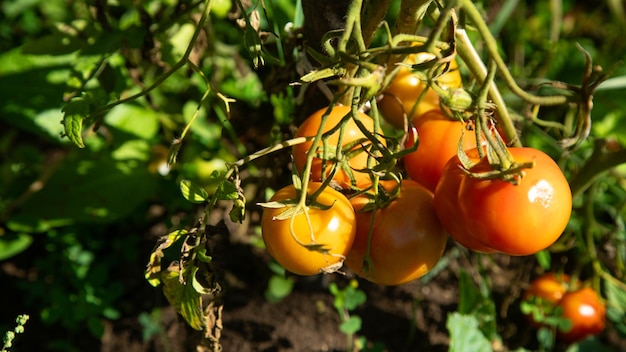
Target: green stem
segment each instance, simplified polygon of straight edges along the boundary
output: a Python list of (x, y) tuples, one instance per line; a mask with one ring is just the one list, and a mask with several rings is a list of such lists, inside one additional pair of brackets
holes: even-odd
[(400, 8), (396, 22), (394, 26), (393, 33), (394, 35), (403, 33), (410, 34), (415, 34), (428, 8), (433, 0), (402, 0), (400, 4)]
[(391, 0), (365, 0), (361, 11), (362, 37), (364, 41), (365, 47), (368, 47), (372, 39), (375, 32), (383, 21), (388, 9)]
[(489, 30), (479, 11), (471, 0), (457, 0), (467, 16), (472, 22), (480, 34), (484, 45), (492, 58), (496, 63), (506, 84), (514, 94), (518, 96), (528, 103), (545, 106), (556, 105), (561, 105), (570, 102), (570, 97), (564, 95), (538, 96), (527, 92), (518, 86), (504, 61), (498, 51), (498, 43)]
[(580, 195), (584, 191), (604, 172), (618, 165), (626, 163), (626, 149), (621, 149), (617, 151), (604, 151), (603, 141), (600, 140), (596, 142), (595, 148), (593, 153), (584, 166), (579, 171), (570, 183), (573, 197)]
[[(478, 82), (481, 86), (485, 81), (487, 74), (487, 70), (482, 60), (475, 49), (465, 30), (466, 29), (457, 29), (455, 33), (457, 52), (463, 61), (468, 67)], [(506, 139), (514, 146), (522, 146), (512, 120), (509, 114), (505, 103), (495, 82), (491, 81), (489, 84), (489, 93), (492, 100), (496, 107), (497, 118)]]

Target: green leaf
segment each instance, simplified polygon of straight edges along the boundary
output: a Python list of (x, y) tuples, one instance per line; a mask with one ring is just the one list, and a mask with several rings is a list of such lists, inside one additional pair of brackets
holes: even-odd
[(195, 203), (202, 203), (208, 200), (209, 196), (206, 190), (202, 187), (194, 183), (189, 180), (182, 180), (180, 183), (180, 187), (183, 197), (190, 202)]
[(273, 275), (269, 280), (267, 290), (266, 288), (265, 295), (266, 299), (272, 303), (276, 303), (280, 302), (283, 298), (287, 296), (293, 291), (294, 281), (281, 275)]
[(615, 323), (617, 330), (623, 333), (626, 333), (626, 292), (610, 280), (603, 280), (607, 303), (607, 317)]
[(203, 330), (205, 325), (202, 303), (202, 297), (192, 285), (193, 277), (199, 268), (191, 267), (184, 270), (183, 276), (188, 284), (182, 284), (179, 280), (179, 272), (175, 271), (167, 271), (163, 272), (162, 278), (164, 285), (163, 292), (169, 302), (183, 317), (192, 328), (196, 330)]
[(457, 312), (455, 312), (448, 315), (446, 326), (450, 334), (450, 343), (449, 352), (489, 351), (492, 351), (491, 343), (483, 334), (478, 327), (478, 321), (474, 316), (461, 314)]
[(145, 163), (139, 163), (135, 160), (116, 161), (108, 156), (103, 156), (90, 160), (83, 151), (75, 150), (59, 166), (44, 188), (30, 197), (10, 219), (14, 226), (30, 226), (34, 228), (47, 228), (65, 225), (73, 223), (109, 223), (129, 215), (157, 191), (157, 185), (156, 178), (149, 172)]
[(240, 199), (236, 199), (233, 204), (233, 206), (229, 213), (229, 218), (230, 216), (231, 221), (236, 222), (242, 223), (245, 218), (245, 207), (246, 203), (244, 198), (244, 200)]
[(345, 308), (350, 311), (354, 310), (360, 305), (366, 302), (366, 294), (362, 291), (352, 286), (347, 286), (345, 290)]
[(351, 316), (340, 324), (339, 329), (344, 333), (348, 335), (350, 335), (354, 334), (360, 330), (362, 326), (362, 321), (360, 317), (358, 316)]
[(495, 337), (497, 332), (496, 319), (496, 310), (495, 303), (488, 295), (488, 290), (485, 285), (479, 286), (475, 285), (471, 276), (465, 271), (461, 269), (459, 281), (459, 313), (471, 315), (477, 319), (480, 329), (486, 336), (491, 338)]
[(154, 110), (135, 104), (123, 104), (115, 107), (107, 114), (104, 120), (107, 125), (113, 127), (124, 134), (133, 136), (140, 139), (149, 140), (156, 136), (160, 127), (159, 120), (159, 116)]
[(536, 257), (537, 261), (541, 267), (545, 270), (546, 270), (550, 269), (551, 265), (551, 257), (549, 251), (545, 250), (543, 250), (537, 253), (536, 252)]
[(89, 115), (90, 109), (90, 99), (86, 97), (76, 97), (69, 101), (63, 109), (64, 116), (63, 117), (63, 123), (65, 134), (71, 142), (80, 148), (84, 148), (85, 146), (82, 137), (82, 132), (83, 120)]
[(226, 180), (222, 180), (219, 184), (216, 191), (216, 195), (218, 199), (225, 200), (235, 200), (239, 198), (239, 194), (236, 186), (231, 182)]
[(14, 235), (6, 235), (0, 236), (0, 261), (7, 259), (16, 255), (22, 252), (28, 248), (33, 241), (33, 237), (27, 234), (22, 233)]
[(164, 256), (164, 250), (168, 248), (175, 243), (188, 234), (188, 231), (184, 229), (180, 229), (172, 232), (167, 235), (160, 238), (158, 244), (152, 252), (145, 273), (145, 277), (152, 286), (157, 287), (161, 282), (161, 261)]

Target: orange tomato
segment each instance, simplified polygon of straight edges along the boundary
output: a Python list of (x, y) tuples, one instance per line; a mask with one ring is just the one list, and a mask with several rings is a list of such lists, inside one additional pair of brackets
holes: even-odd
[[(327, 186), (315, 200), (321, 204), (331, 207), (327, 209), (322, 209), (312, 206), (308, 206), (308, 214), (301, 212), (294, 216), (292, 226), (290, 217), (283, 219), (278, 218), (287, 208), (264, 207), (261, 222), (262, 236), (266, 247), (271, 256), (288, 271), (301, 275), (314, 275), (340, 266), (353, 243), (356, 230), (356, 222), (354, 210), (348, 199), (342, 194)], [(279, 201), (292, 200), (296, 198), (296, 189), (292, 184), (281, 189), (274, 194), (270, 201)], [(321, 183), (310, 183), (307, 192), (309, 195), (320, 189)], [(304, 246), (317, 246), (324, 251), (315, 250)]]
[[(351, 118), (345, 125), (341, 145), (344, 147), (359, 141), (364, 141), (349, 150), (354, 153), (348, 160), (337, 161), (331, 152), (326, 162), (320, 157), (314, 157), (311, 168), (311, 181), (322, 181), (323, 169), (325, 169), (324, 177), (329, 175), (334, 165), (338, 166), (333, 178), (343, 189), (351, 188), (351, 175), (357, 187), (364, 188), (371, 183), (370, 175), (367, 171), (369, 154), (363, 148), (371, 143)], [(316, 135), (321, 125), (322, 118), (327, 108), (323, 108), (309, 116), (297, 130), (296, 137), (307, 137)], [(329, 112), (323, 131), (327, 132), (339, 124), (344, 117), (350, 113), (350, 106), (337, 105)], [(292, 150), (295, 166), (299, 172), (303, 172), (306, 162), (306, 154), (313, 146), (314, 142), (310, 141), (293, 146)], [(373, 133), (374, 123), (371, 117), (363, 113), (359, 113), (358, 117), (368, 131)], [(334, 149), (339, 143), (340, 133), (337, 129), (327, 140), (328, 145)], [(379, 144), (386, 145), (384, 138), (379, 138)], [(321, 141), (315, 148), (322, 150), (323, 145)], [(382, 131), (377, 131), (380, 136)]]
[[(407, 67), (403, 67), (384, 91), (381, 99), (378, 103), (378, 107), (382, 115), (392, 126), (402, 129), (404, 125), (404, 116), (406, 115), (409, 122), (430, 110), (437, 109), (440, 107), (440, 103), (439, 95), (429, 87), (420, 101), (419, 99), (422, 93), (427, 87), (428, 83), (421, 80), (418, 75), (412, 72), (411, 68)], [(447, 72), (437, 78), (438, 85), (444, 88), (462, 88), (462, 79), (456, 61), (451, 61)], [(408, 55), (405, 64), (412, 65), (418, 63), (422, 63), (435, 58), (434, 54), (423, 52), (421, 53)]]
[[(367, 202), (364, 196), (350, 199), (356, 211), (357, 230), (354, 243), (346, 258), (346, 265), (359, 276), (378, 284), (387, 285), (399, 285), (417, 279), (431, 270), (441, 257), (445, 248), (447, 236), (441, 225), (435, 216), (432, 193), (414, 181), (403, 179), (399, 196), (393, 200), (385, 207), (376, 211), (361, 211)], [(368, 259), (368, 237), (370, 233), (370, 225), (372, 225)], [(372, 264), (364, 267), (364, 260)]]

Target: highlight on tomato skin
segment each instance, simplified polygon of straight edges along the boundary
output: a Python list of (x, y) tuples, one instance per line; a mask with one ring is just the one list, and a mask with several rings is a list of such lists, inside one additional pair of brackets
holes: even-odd
[[(372, 282), (383, 285), (399, 285), (420, 278), (432, 269), (442, 256), (447, 242), (447, 235), (435, 215), (434, 210), (432, 193), (414, 181), (410, 180), (402, 180), (400, 194), (385, 207), (377, 210), (375, 214), (371, 211), (361, 211), (368, 201), (363, 196), (350, 199), (356, 211), (357, 230), (354, 243), (346, 258), (346, 266), (358, 275)], [(368, 261), (372, 267), (363, 264), (368, 252), (368, 240), (372, 216), (374, 216), (374, 221), (371, 233), (371, 242)]]
[[(291, 218), (282, 219), (276, 218), (285, 211), (287, 207), (278, 208), (264, 207), (261, 222), (262, 237), (267, 250), (272, 257), (288, 271), (295, 274), (309, 276), (338, 269), (342, 264), (354, 241), (356, 230), (356, 222), (354, 209), (347, 198), (341, 193), (327, 186), (316, 198), (317, 202), (331, 208), (322, 209), (313, 205), (308, 207), (308, 218), (302, 211), (293, 217), (293, 228), (291, 224)], [(291, 200), (295, 200), (297, 196), (295, 186), (289, 185), (277, 191), (271, 198), (269, 202)], [(322, 184), (311, 182), (306, 193), (311, 194), (318, 190)], [(321, 246), (322, 251), (307, 248), (303, 245), (316, 246)]]
[[(366, 136), (359, 128), (353, 119), (349, 119), (343, 128), (342, 146), (346, 146), (359, 141), (365, 141), (352, 148), (350, 152), (358, 151), (346, 163), (338, 164), (333, 179), (341, 188), (348, 189), (352, 186), (350, 175), (354, 178), (356, 187), (365, 188), (371, 183), (371, 178), (369, 173), (362, 171), (368, 169), (369, 152), (361, 148), (366, 147), (370, 144)], [(327, 108), (322, 108), (312, 114), (301, 124), (294, 137), (311, 137), (317, 134)], [(315, 182), (323, 181), (323, 168), (325, 171), (324, 178), (330, 174), (335, 162), (331, 157), (324, 163), (321, 157), (313, 157), (311, 169), (311, 180)], [(343, 118), (351, 112), (351, 107), (343, 105), (334, 105), (326, 120), (323, 131), (328, 132), (339, 124)], [(297, 170), (302, 173), (306, 164), (306, 155), (313, 146), (313, 142), (309, 141), (294, 145), (292, 149), (293, 159)], [(366, 114), (359, 112), (358, 117), (368, 131), (374, 133), (374, 120)], [(335, 148), (339, 143), (340, 132), (338, 128), (327, 140), (328, 146)], [(382, 131), (377, 131), (378, 141), (382, 146), (387, 146)], [(321, 150), (323, 144), (321, 140), (316, 147)]]

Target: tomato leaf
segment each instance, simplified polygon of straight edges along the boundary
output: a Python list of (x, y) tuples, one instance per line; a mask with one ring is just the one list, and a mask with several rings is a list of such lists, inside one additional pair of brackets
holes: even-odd
[(160, 238), (155, 248), (152, 252), (145, 273), (145, 277), (152, 286), (157, 287), (161, 282), (161, 261), (164, 256), (164, 250), (169, 247), (180, 239), (188, 234), (188, 230), (182, 229), (171, 232), (167, 235)]
[(87, 117), (90, 111), (90, 102), (88, 98), (84, 97), (76, 97), (69, 101), (63, 109), (63, 113), (64, 113), (62, 122), (64, 127), (65, 134), (71, 142), (80, 148), (84, 148), (85, 146), (82, 137), (83, 120)]
[(539, 251), (541, 252), (536, 253), (536, 257), (537, 261), (541, 267), (545, 270), (548, 270), (551, 266), (551, 257), (549, 251), (545, 250)]
[(488, 296), (488, 290), (484, 284), (480, 286), (475, 285), (472, 277), (461, 269), (459, 281), (459, 312), (463, 314), (470, 314), (476, 318), (482, 332), (489, 337), (494, 337), (497, 332), (496, 319), (495, 321), (496, 309), (494, 301)]
[[(175, 270), (163, 271), (161, 278), (164, 284), (163, 292), (169, 302), (183, 317), (192, 328), (196, 330), (203, 330), (205, 325), (202, 304), (202, 298), (200, 294), (193, 285), (187, 284), (181, 284), (179, 278), (179, 273)], [(191, 267), (187, 269), (182, 269), (185, 271), (183, 275), (187, 282), (193, 282), (196, 273), (198, 269), (197, 267)]]
[(9, 234), (5, 234), (0, 237), (0, 260), (4, 260), (8, 258), (12, 257), (20, 253), (28, 248), (33, 241), (33, 237), (25, 233), (21, 233), (16, 235)]
[(272, 303), (276, 303), (280, 302), (283, 298), (289, 295), (293, 289), (294, 283), (293, 279), (289, 278), (279, 275), (274, 275), (269, 278), (268, 286), (265, 292), (266, 299)]
[(455, 312), (448, 315), (446, 327), (450, 333), (450, 343), (449, 352), (482, 351), (490, 351), (492, 350), (490, 342), (480, 330), (478, 321), (474, 316), (461, 314), (457, 312)]
[(339, 77), (343, 76), (345, 72), (345, 68), (339, 67), (329, 67), (318, 70), (314, 70), (306, 74), (300, 78), (301, 81), (309, 83), (328, 78), (335, 77)]
[(189, 180), (180, 180), (180, 187), (183, 197), (190, 202), (195, 203), (202, 203), (208, 200), (209, 196), (206, 190), (202, 187), (194, 183)]
[(218, 199), (223, 200), (236, 200), (239, 196), (237, 188), (232, 182), (226, 180), (222, 180), (219, 184), (216, 191), (216, 195)]
[(340, 325), (339, 328), (342, 332), (348, 335), (350, 335), (354, 334), (360, 330), (362, 326), (362, 321), (360, 317), (358, 316), (350, 316), (347, 320), (343, 321)]

